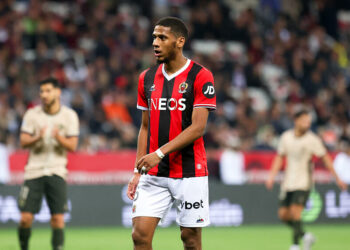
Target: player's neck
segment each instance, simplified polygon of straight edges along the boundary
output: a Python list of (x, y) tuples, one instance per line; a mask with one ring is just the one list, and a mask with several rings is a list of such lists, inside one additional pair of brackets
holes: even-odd
[(44, 106), (43, 105), (43, 109), (45, 112), (46, 113), (50, 115), (54, 115), (60, 111), (61, 106), (59, 101), (54, 102), (52, 105)]
[(164, 63), (164, 68), (167, 74), (171, 75), (172, 74), (176, 72), (182, 68), (186, 63), (187, 62), (187, 58), (182, 55), (184, 54), (181, 53), (174, 59), (166, 63)]
[(295, 128), (294, 131), (294, 133), (296, 137), (300, 137), (304, 135), (307, 131), (305, 131)]

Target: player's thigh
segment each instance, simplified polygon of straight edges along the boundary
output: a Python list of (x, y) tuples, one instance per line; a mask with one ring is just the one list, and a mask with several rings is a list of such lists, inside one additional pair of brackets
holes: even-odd
[(300, 205), (304, 207), (305, 206), (309, 196), (309, 193), (311, 192), (307, 191), (297, 190), (292, 193), (291, 201), (291, 205)]
[(142, 175), (136, 190), (132, 208), (132, 218), (141, 217), (150, 217), (163, 218), (171, 207), (172, 205), (172, 198), (168, 188), (168, 178), (152, 176), (148, 175)]
[(293, 192), (289, 192), (282, 190), (280, 190), (279, 197), (278, 196), (279, 202), (279, 207), (281, 208), (283, 207), (288, 208), (291, 204)]
[(169, 182), (171, 183), (170, 188), (173, 196), (175, 200), (175, 205), (177, 209), (177, 216), (176, 220), (179, 225), (183, 227), (195, 228), (200, 227), (204, 227), (210, 224), (209, 213), (209, 202), (208, 181), (208, 177), (206, 176), (204, 177), (197, 177), (178, 179), (173, 179)]
[(135, 242), (136, 241), (146, 241), (150, 242), (152, 239), (156, 228), (160, 220), (160, 218), (154, 217), (148, 217), (141, 216), (137, 217), (134, 217), (132, 220), (133, 227), (132, 232), (132, 236)]
[(67, 186), (66, 182), (62, 177), (55, 175), (51, 176), (46, 176), (45, 181), (45, 195), (47, 203), (49, 207), (51, 215), (52, 214), (63, 214), (68, 210), (67, 203)]
[(278, 210), (278, 216), (280, 220), (287, 221), (292, 219), (290, 215), (289, 207), (284, 206), (280, 206)]
[(28, 212), (32, 214), (38, 213), (41, 207), (43, 194), (44, 192), (44, 185), (42, 177), (40, 178), (33, 179), (27, 180), (25, 181), (21, 188), (18, 199), (18, 206), (21, 212)]
[(293, 195), (291, 199), (290, 212), (293, 219), (294, 220), (300, 220), (301, 218), (302, 212), (305, 206), (308, 199), (309, 193), (309, 191), (297, 191), (293, 192)]
[(299, 204), (292, 204), (289, 209), (290, 209), (290, 215), (293, 221), (294, 220), (300, 220), (301, 218), (302, 213), (304, 208), (304, 206)]

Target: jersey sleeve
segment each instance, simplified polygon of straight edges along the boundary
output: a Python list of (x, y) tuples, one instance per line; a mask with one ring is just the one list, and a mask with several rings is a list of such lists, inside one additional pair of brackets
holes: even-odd
[(286, 142), (286, 137), (284, 133), (281, 137), (279, 143), (278, 141), (277, 154), (281, 156), (285, 156), (286, 154), (286, 149), (285, 144), (286, 146), (285, 140)]
[(35, 132), (35, 120), (33, 116), (33, 112), (32, 110), (28, 110), (25, 114), (23, 118), (21, 128), (21, 132), (26, 133), (33, 135)]
[(146, 97), (144, 87), (144, 81), (145, 75), (147, 71), (146, 69), (146, 71), (142, 72), (139, 77), (138, 88), (138, 89), (137, 108), (141, 110), (147, 110), (149, 109), (148, 106), (147, 98)]
[(67, 132), (66, 136), (69, 137), (79, 136), (79, 119), (76, 112), (74, 111), (72, 111), (70, 117), (70, 122), (68, 123)]
[(320, 157), (324, 156), (327, 152), (327, 151), (321, 139), (315, 135), (314, 140), (313, 147), (312, 145), (313, 154), (318, 157)]
[(197, 108), (202, 107), (207, 108), (210, 110), (215, 110), (216, 108), (216, 95), (214, 85), (214, 79), (212, 73), (208, 70), (204, 68), (199, 72), (199, 73), (195, 81), (194, 88), (194, 105), (193, 103), (194, 108)]

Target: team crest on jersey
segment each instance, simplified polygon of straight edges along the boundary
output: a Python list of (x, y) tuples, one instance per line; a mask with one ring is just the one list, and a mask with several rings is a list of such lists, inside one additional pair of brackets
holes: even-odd
[(180, 84), (179, 87), (179, 91), (177, 92), (182, 93), (180, 94), (186, 93), (187, 87), (188, 89), (188, 84), (185, 82), (184, 82)]
[(155, 91), (155, 84), (154, 84), (150, 87), (150, 91)]

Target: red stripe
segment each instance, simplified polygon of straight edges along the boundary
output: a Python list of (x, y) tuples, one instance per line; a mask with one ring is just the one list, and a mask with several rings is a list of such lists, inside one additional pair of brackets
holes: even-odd
[[(159, 146), (158, 143), (159, 130), (158, 132), (159, 124), (159, 120), (160, 114), (159, 110), (152, 107), (152, 103), (149, 104), (150, 114), (150, 119), (149, 123), (151, 136), (150, 137), (150, 142), (149, 153), (151, 153), (157, 150)], [(161, 70), (161, 64), (158, 68), (154, 78), (155, 90), (152, 92), (151, 97), (154, 101), (157, 98), (161, 98), (164, 81), (164, 77)], [(158, 171), (158, 165), (157, 165), (148, 172), (151, 175), (157, 175)]]
[(195, 176), (197, 177), (202, 176), (206, 176), (208, 175), (207, 164), (206, 154), (205, 151), (203, 137), (201, 137), (194, 142), (194, 147), (193, 145), (195, 157)]
[[(181, 178), (182, 176), (183, 171), (182, 166), (182, 156), (181, 151), (182, 150), (171, 153), (169, 156), (169, 162), (170, 166), (169, 177), (174, 178)], [(173, 140), (176, 136), (182, 132), (182, 111), (181, 111), (177, 109), (171, 111), (171, 119), (169, 135), (169, 141)], [(187, 68), (187, 69), (175, 78), (174, 86), (172, 96), (172, 98), (178, 100), (184, 95), (181, 93), (179, 93), (179, 88), (180, 84), (186, 81), (188, 73), (190, 70), (193, 64), (192, 60), (190, 64)], [(181, 176), (179, 176), (179, 173), (181, 173)]]
[[(139, 84), (138, 96), (137, 105), (144, 107), (148, 104), (143, 102), (143, 98), (145, 94), (144, 93), (145, 93), (144, 88), (144, 81), (145, 75), (149, 69), (148, 69), (144, 71), (140, 74), (140, 78), (139, 81), (141, 81)], [(142, 92), (143, 94), (143, 96), (141, 96), (141, 94)]]

